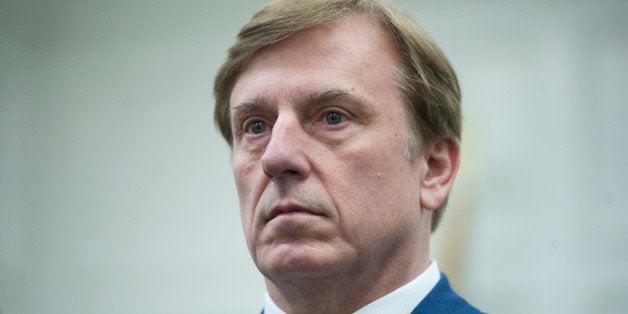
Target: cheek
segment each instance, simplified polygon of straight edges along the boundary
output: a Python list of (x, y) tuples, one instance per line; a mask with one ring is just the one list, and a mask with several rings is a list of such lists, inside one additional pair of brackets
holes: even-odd
[[(412, 215), (414, 210), (419, 207), (419, 176), (416, 172), (416, 165), (405, 156), (405, 143), (393, 142), (387, 142), (387, 145), (373, 145), (336, 158), (340, 161), (342, 171), (337, 172), (333, 180), (335, 182), (328, 192), (333, 193), (333, 198), (338, 207), (342, 223), (349, 233), (361, 238), (370, 238), (389, 231)], [(372, 226), (367, 230), (362, 230), (364, 225)]]
[(245, 234), (248, 237), (253, 226), (255, 213), (256, 201), (256, 194), (254, 192), (259, 180), (255, 170), (255, 162), (250, 160), (233, 157), (232, 164), (233, 173), (238, 194), (242, 224)]
[(257, 182), (258, 182), (259, 178), (257, 171), (259, 160), (255, 160), (246, 155), (246, 154), (234, 152), (232, 159), (232, 170), (240, 202), (241, 209), (245, 210), (245, 206), (248, 202), (248, 198), (250, 198)]

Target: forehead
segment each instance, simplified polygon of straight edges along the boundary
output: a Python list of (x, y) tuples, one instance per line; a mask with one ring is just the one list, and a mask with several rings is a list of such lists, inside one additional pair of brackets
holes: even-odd
[(276, 97), (285, 92), (292, 94), (283, 96), (295, 97), (295, 93), (308, 93), (323, 89), (345, 89), (360, 92), (396, 91), (395, 78), (400, 62), (399, 55), (388, 31), (381, 23), (370, 16), (362, 14), (354, 14), (333, 23), (318, 26), (298, 32), (274, 45), (259, 51), (238, 76), (230, 97), (230, 106), (255, 98), (262, 98), (271, 95)]

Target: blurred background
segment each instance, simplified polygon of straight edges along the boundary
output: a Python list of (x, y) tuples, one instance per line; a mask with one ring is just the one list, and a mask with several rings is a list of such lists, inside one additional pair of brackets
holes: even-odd
[[(263, 305), (264, 282), (251, 262), (243, 238), (228, 148), (212, 124), (212, 80), (241, 24), (266, 1), (237, 0), (223, 1), (64, 1), (0, 0), (0, 313), (257, 313)], [(433, 254), (443, 270), (452, 276), (454, 287), (477, 307), (492, 313), (625, 313), (628, 309), (628, 146), (628, 1), (597, 1), (408, 1), (393, 2), (424, 26), (439, 43), (457, 70), (462, 85), (465, 122), (462, 169), (442, 226), (435, 234)]]

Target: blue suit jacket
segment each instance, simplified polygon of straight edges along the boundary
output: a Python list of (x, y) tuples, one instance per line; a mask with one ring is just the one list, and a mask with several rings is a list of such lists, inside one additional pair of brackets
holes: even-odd
[[(441, 277), (437, 284), (410, 314), (475, 314), (482, 313), (453, 291), (449, 284), (448, 280), (444, 273), (441, 273)], [(264, 310), (262, 310), (260, 314), (264, 314)], [(389, 313), (381, 313), (385, 314)]]
[(437, 284), (410, 314), (470, 314), (483, 313), (471, 305), (454, 291), (450, 286), (447, 277), (441, 272), (441, 278)]

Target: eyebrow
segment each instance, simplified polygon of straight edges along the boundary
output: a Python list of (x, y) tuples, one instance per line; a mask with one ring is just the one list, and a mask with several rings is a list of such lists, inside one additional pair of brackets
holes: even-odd
[(327, 90), (320, 92), (315, 92), (308, 95), (307, 100), (307, 104), (318, 104), (327, 102), (338, 99), (344, 98), (350, 95), (348, 90), (332, 89), (331, 90)]
[(256, 110), (260, 108), (262, 108), (268, 105), (268, 100), (263, 98), (255, 98), (250, 100), (249, 100), (239, 104), (234, 105), (232, 109), (231, 108), (232, 111), (241, 112), (251, 111)]

